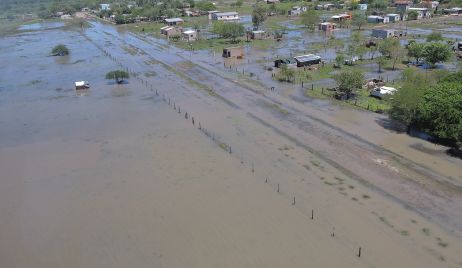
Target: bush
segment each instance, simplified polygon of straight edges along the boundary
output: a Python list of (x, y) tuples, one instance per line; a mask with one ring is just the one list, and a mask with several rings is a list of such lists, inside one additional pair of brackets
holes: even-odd
[(61, 44), (55, 46), (52, 50), (51, 54), (54, 56), (62, 56), (69, 55), (69, 50), (65, 45)]
[(120, 84), (121, 83), (123, 82), (125, 78), (129, 78), (129, 74), (125, 71), (121, 70), (117, 70), (109, 72), (108, 72), (105, 77), (107, 79), (114, 79), (116, 83)]

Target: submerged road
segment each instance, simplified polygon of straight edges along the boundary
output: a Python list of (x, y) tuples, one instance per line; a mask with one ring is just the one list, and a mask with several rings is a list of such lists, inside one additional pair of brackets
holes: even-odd
[[(385, 129), (377, 122), (388, 123), (385, 116), (344, 108), (298, 102), (277, 92), (269, 91), (263, 83), (239, 76), (222, 68), (222, 62), (215, 63), (212, 55), (205, 53), (193, 53), (172, 47), (166, 41), (146, 36), (139, 36), (95, 22), (84, 34), (88, 39), (109, 52), (121, 62), (123, 66), (145, 76), (146, 80), (158, 86), (159, 90), (166, 90), (188, 105), (200, 105), (198, 101), (206, 102), (217, 107), (213, 114), (197, 106), (193, 107), (198, 111), (208, 115), (211, 125), (224, 140), (229, 140), (237, 150), (244, 154), (251, 155), (244, 146), (237, 145), (246, 138), (244, 134), (236, 138), (236, 133), (229, 133), (221, 123), (233, 110), (246, 115), (246, 119), (265, 128), (272, 133), (317, 157), (334, 169), (387, 197), (439, 224), (449, 231), (461, 236), (462, 228), (462, 166), (459, 160), (420, 150), (416, 150), (411, 147), (431, 147), (432, 145), (424, 141)], [(236, 122), (234, 126), (243, 128), (247, 127)], [(153, 72), (152, 78), (145, 73)], [(295, 157), (294, 161), (303, 161)]]

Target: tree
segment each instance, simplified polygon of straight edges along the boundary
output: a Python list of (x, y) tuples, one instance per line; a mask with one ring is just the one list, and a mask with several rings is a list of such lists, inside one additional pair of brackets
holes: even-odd
[(59, 44), (52, 49), (51, 54), (54, 56), (62, 56), (69, 55), (70, 51), (69, 50), (65, 45), (61, 44)]
[(387, 60), (385, 56), (381, 56), (376, 58), (376, 61), (378, 65), (378, 73), (381, 73), (384, 65), (386, 64)]
[(355, 12), (353, 15), (352, 19), (352, 23), (353, 25), (358, 27), (358, 30), (361, 30), (361, 28), (365, 23), (366, 25), (366, 17), (364, 13), (362, 12)]
[(295, 71), (291, 68), (289, 68), (286, 64), (282, 64), (280, 70), (281, 68), (278, 79), (280, 81), (293, 82), (293, 81), (295, 77)]
[(236, 7), (242, 7), (243, 4), (243, 0), (237, 0), (235, 4)]
[(309, 10), (303, 13), (302, 14), (302, 21), (301, 19), (302, 24), (312, 31), (314, 31), (316, 26), (316, 25), (320, 20), (318, 13), (314, 10)]
[(347, 98), (349, 98), (352, 92), (357, 89), (362, 87), (364, 76), (362, 72), (358, 70), (344, 70), (346, 71), (342, 71), (339, 73), (334, 75), (334, 77), (333, 77), (336, 82), (338, 86), (338, 91), (343, 94), (347, 96)]
[(267, 16), (267, 9), (265, 4), (261, 2), (260, 2), (256, 4), (252, 12), (252, 22), (254, 26), (258, 29), (259, 29), (260, 25), (266, 20)]
[(212, 2), (204, 1), (200, 1), (202, 2), (197, 2), (195, 6), (201, 11), (211, 11), (215, 9), (215, 7), (213, 3)]
[(127, 71), (120, 70), (116, 70), (114, 71), (108, 72), (105, 77), (107, 79), (114, 79), (116, 83), (120, 84), (121, 83), (125, 80), (123, 79), (129, 78), (129, 73), (125, 72)]
[(424, 56), (424, 49), (425, 45), (426, 44), (422, 43), (413, 42), (408, 45), (408, 51), (407, 55), (410, 57), (416, 58), (415, 59), (418, 64), (421, 58), (422, 59)]
[(428, 35), (426, 40), (427, 42), (442, 41), (444, 40), (442, 34), (438, 32), (432, 32), (432, 33)]
[(336, 56), (335, 60), (336, 64), (337, 67), (338, 65), (338, 68), (342, 68), (341, 67), (344, 62), (345, 58), (343, 54), (338, 53)]
[(418, 16), (418, 12), (414, 10), (413, 10), (409, 12), (408, 15), (408, 19), (411, 20), (417, 20)]
[(417, 124), (420, 129), (438, 138), (448, 140), (454, 142), (456, 147), (462, 146), (462, 83), (458, 82), (443, 82), (425, 90), (421, 101), (418, 106)]
[(394, 38), (387, 38), (378, 44), (378, 49), (380, 53), (384, 56), (391, 59), (393, 51), (399, 48), (400, 44), (398, 39)]
[(237, 39), (245, 34), (245, 29), (243, 25), (238, 23), (223, 23), (222, 21), (218, 21), (213, 24), (213, 26), (212, 31), (217, 34), (218, 34), (223, 38), (230, 38), (233, 43), (236, 43)]
[(432, 65), (430, 66), (434, 66), (436, 63), (440, 62), (444, 62), (448, 60), (451, 56), (451, 49), (447, 44), (439, 42), (432, 42), (425, 45), (423, 54), (426, 61)]
[(427, 87), (433, 83), (433, 79), (429, 79), (429, 77), (422, 73), (413, 69), (407, 69), (403, 71), (402, 78), (402, 86), (393, 97), (391, 100), (391, 107), (389, 113), (390, 117), (406, 125), (407, 129), (408, 133), (411, 127), (411, 126), (415, 124), (418, 110), (418, 106)]

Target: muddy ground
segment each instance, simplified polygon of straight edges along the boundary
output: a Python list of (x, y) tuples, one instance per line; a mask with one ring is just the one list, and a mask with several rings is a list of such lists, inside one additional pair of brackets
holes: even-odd
[[(188, 52), (170, 46), (163, 40), (131, 34), (113, 26), (92, 22), (92, 26), (84, 31), (69, 31), (43, 25), (21, 34), (0, 39), (0, 213), (7, 216), (0, 218), (0, 267), (51, 267), (126, 266), (131, 264), (175, 267), (188, 265), (193, 267), (240, 266), (264, 267), (301, 266), (311, 262), (316, 266), (373, 267), (461, 267), (462, 262), (460, 255), (462, 227), (462, 161), (445, 155), (446, 148), (394, 131), (386, 116), (337, 106), (325, 100), (295, 98), (298, 87), (288, 87), (270, 91), (265, 81), (249, 79), (225, 68), (221, 57), (208, 52)], [(116, 68), (127, 69), (133, 75), (126, 84), (116, 85), (104, 79), (104, 74)], [(57, 39), (70, 47), (71, 55), (63, 58), (47, 56)], [(77, 94), (72, 87), (77, 80), (88, 80), (92, 85), (90, 90)], [(364, 251), (360, 259), (355, 257), (360, 246)], [(310, 220), (314, 212), (316, 221)]]

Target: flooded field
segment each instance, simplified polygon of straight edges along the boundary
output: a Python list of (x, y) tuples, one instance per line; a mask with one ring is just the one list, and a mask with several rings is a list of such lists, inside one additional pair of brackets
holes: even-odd
[[(113, 26), (91, 21), (91, 26), (84, 30), (71, 30), (54, 23), (28, 26), (27, 32), (0, 38), (0, 216), (0, 267), (125, 267), (129, 266), (178, 267), (275, 267), (311, 265), (315, 267), (462, 267), (462, 160), (447, 156), (445, 148), (395, 131), (386, 116), (335, 105), (328, 100), (317, 100), (304, 97), (298, 85), (277, 86), (275, 91), (268, 90), (275, 82), (261, 64), (270, 64), (270, 54), (290, 54), (304, 48), (303, 43), (323, 37), (300, 33), (300, 41), (289, 47), (284, 42), (272, 51), (256, 50), (239, 63), (224, 62), (220, 55), (209, 51), (185, 51), (169, 45), (165, 40), (136, 35)], [(132, 75), (126, 83), (119, 85), (104, 79), (105, 73), (118, 69), (126, 70)], [(70, 56), (50, 58), (49, 53), (58, 41), (70, 47)], [(74, 81), (89, 80), (91, 88), (80, 93), (74, 90)], [(255, 72), (254, 78), (239, 74), (243, 72)], [(338, 33), (339, 37), (350, 35), (347, 30)]]

